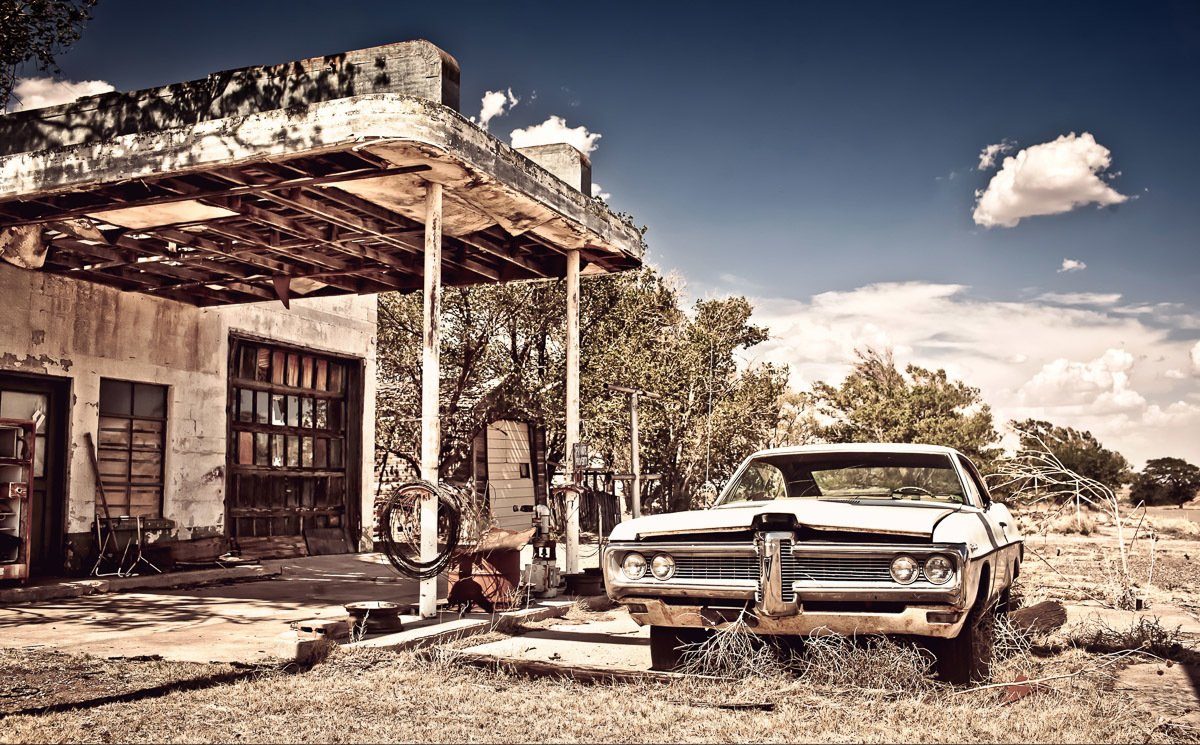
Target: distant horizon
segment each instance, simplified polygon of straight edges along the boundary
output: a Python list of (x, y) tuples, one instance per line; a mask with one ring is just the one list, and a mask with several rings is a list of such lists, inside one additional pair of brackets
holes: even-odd
[(891, 347), (899, 363), (938, 368), (980, 389), (1000, 428), (1010, 419), (1036, 418), (1088, 430), (1139, 467), (1148, 457), (1177, 456), (1200, 464), (1200, 185), (1193, 174), (1200, 166), (1200, 5), (1182, 2), (1147, 5), (1018, 4), (755, 4), (751, 10), (716, 4), (616, 4), (604, 9), (465, 3), (455, 15), (419, 6), (362, 2), (337, 8), (305, 1), (237, 6), (236, 17), (199, 6), (101, 0), (79, 42), (60, 57), (60, 77), (25, 69), (18, 95), (28, 107), (110, 89), (131, 90), (201, 77), (215, 71), (294, 60), (422, 37), (452, 54), (462, 66), (462, 113), (514, 145), (566, 140), (591, 155), (596, 195), (648, 227), (649, 263), (686, 279), (688, 297), (746, 294), (773, 338), (748, 352), (747, 360), (787, 363), (795, 387), (843, 377), (859, 346)]

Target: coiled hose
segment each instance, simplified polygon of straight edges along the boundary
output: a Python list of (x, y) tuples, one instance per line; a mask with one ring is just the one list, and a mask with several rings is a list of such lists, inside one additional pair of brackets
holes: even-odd
[[(427, 481), (412, 481), (392, 487), (380, 506), (378, 526), (384, 553), (394, 568), (404, 576), (422, 580), (437, 577), (448, 565), (460, 543), (463, 511), (462, 496), (457, 492), (446, 487), (441, 488)], [(420, 558), (420, 514), (422, 501), (429, 496), (436, 497), (438, 504), (437, 542), (442, 548), (433, 559), (424, 562)]]

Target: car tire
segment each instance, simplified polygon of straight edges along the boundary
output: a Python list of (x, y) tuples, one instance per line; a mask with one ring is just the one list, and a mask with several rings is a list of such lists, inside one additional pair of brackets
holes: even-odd
[(937, 640), (932, 649), (935, 657), (935, 671), (941, 680), (956, 685), (965, 685), (988, 682), (993, 655), (996, 609), (988, 604), (972, 609), (957, 637)]
[(708, 633), (705, 629), (658, 626), (650, 626), (650, 642), (652, 669), (662, 671), (671, 671), (679, 667), (683, 657), (690, 646), (701, 643), (707, 638)]

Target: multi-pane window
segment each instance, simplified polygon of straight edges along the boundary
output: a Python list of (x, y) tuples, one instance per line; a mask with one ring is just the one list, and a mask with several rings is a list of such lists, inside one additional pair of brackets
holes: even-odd
[[(119, 380), (101, 379), (99, 404), (100, 417), (97, 443), (99, 469), (110, 516), (162, 517), (165, 435), (167, 415), (167, 387), (159, 385)], [(103, 508), (97, 498), (96, 510), (99, 515)]]
[(348, 455), (350, 419), (359, 415), (347, 409), (358, 379), (357, 362), (320, 353), (233, 337), (231, 342), (230, 373), (230, 431), (229, 454), (230, 480), (226, 506), (232, 535), (242, 550), (264, 555), (288, 555), (306, 550), (302, 547), (313, 530), (345, 530), (348, 526), (348, 480), (353, 459)]

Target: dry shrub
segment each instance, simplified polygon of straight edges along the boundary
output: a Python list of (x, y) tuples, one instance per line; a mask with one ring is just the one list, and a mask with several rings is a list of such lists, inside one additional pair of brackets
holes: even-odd
[(1046, 526), (1046, 532), (1064, 534), (1076, 534), (1087, 536), (1095, 532), (1097, 528), (1097, 520), (1087, 511), (1081, 511), (1077, 513), (1061, 514), (1050, 520)]
[(738, 680), (753, 677), (779, 677), (786, 674), (786, 667), (778, 654), (763, 638), (753, 632), (747, 623), (744, 611), (735, 621), (716, 630), (704, 641), (684, 647), (679, 670), (687, 674)]
[(1093, 621), (1077, 625), (1068, 633), (1068, 639), (1071, 643), (1093, 652), (1109, 654), (1127, 651), (1144, 652), (1157, 657), (1185, 662), (1200, 661), (1200, 653), (1185, 646), (1180, 626), (1172, 628), (1164, 627), (1158, 618), (1142, 616), (1125, 628), (1114, 628), (1101, 621)]
[(913, 692), (933, 689), (937, 685), (929, 675), (933, 661), (931, 656), (913, 644), (900, 642), (884, 636), (853, 637), (814, 634), (804, 638), (801, 650), (790, 657), (789, 666), (803, 679), (814, 684), (841, 688), (876, 691), (900, 691)]
[(1164, 536), (1186, 539), (1200, 539), (1200, 524), (1190, 519), (1162, 517), (1155, 516), (1146, 520), (1149, 527), (1154, 532)]

